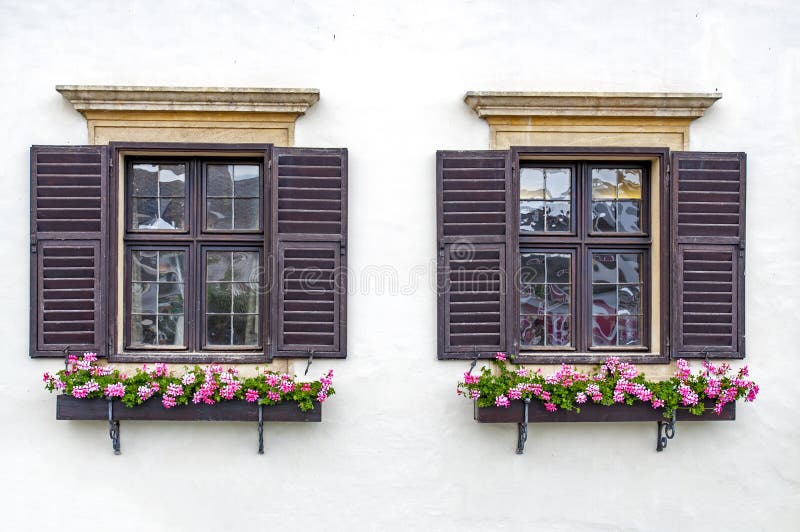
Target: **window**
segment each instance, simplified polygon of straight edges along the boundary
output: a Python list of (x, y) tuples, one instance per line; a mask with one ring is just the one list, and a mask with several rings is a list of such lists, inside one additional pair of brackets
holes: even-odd
[[(266, 322), (262, 313), (264, 288), (263, 278), (264, 226), (261, 214), (263, 167), (259, 159), (185, 158), (144, 158), (128, 157), (126, 161), (125, 183), (126, 201), (124, 245), (125, 291), (125, 348), (131, 350), (177, 350), (190, 352), (217, 351), (261, 351)], [(189, 324), (198, 324), (193, 330), (189, 330)]]
[(346, 283), (347, 151), (343, 149), (280, 148), (265, 144), (230, 144), (112, 143), (108, 146), (33, 146), (31, 152), (31, 356), (63, 357), (66, 351), (92, 351), (120, 362), (257, 362), (279, 357), (346, 357)]
[(478, 151), (440, 151), (437, 155), (437, 202), (439, 326), (438, 352), (441, 359), (491, 358), (497, 350), (513, 353), (521, 363), (595, 363), (613, 354), (635, 362), (665, 362), (671, 357), (740, 358), (744, 353), (744, 153), (671, 152), (665, 148), (514, 147), (508, 150)]
[(646, 304), (650, 287), (649, 258), (652, 252), (649, 231), (649, 167), (639, 162), (563, 161), (559, 162), (521, 161), (519, 171), (519, 285), (519, 350), (535, 353), (544, 351), (645, 350), (651, 345), (647, 333), (650, 314)]

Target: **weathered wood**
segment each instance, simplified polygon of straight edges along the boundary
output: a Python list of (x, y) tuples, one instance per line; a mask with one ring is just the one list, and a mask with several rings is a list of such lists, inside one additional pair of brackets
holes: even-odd
[[(548, 412), (542, 403), (537, 401), (530, 401), (528, 419), (528, 423), (565, 422), (621, 422), (664, 421), (663, 409), (653, 409), (649, 404), (641, 403), (607, 406), (595, 404), (589, 404), (581, 405), (581, 413), (559, 409), (555, 412)], [(512, 401), (508, 408), (494, 407), (474, 407), (474, 420), (483, 423), (522, 423), (524, 414), (524, 404), (520, 401)], [(722, 421), (735, 419), (735, 403), (729, 403), (723, 407), (721, 415), (717, 416), (713, 411), (713, 403), (707, 401), (705, 412), (699, 416), (694, 415), (683, 409), (677, 411), (676, 420), (681, 421)]]
[[(118, 401), (114, 401), (113, 410), (113, 419), (119, 421), (137, 420), (148, 421), (235, 421), (258, 422), (258, 405), (241, 401), (222, 402), (213, 405), (197, 404), (178, 406), (168, 409), (164, 408), (158, 399), (152, 399), (137, 407), (127, 407)], [(101, 399), (79, 399), (64, 395), (58, 395), (56, 405), (56, 420), (108, 420), (108, 401)], [(322, 404), (315, 404), (313, 410), (306, 412), (301, 411), (296, 403), (287, 402), (263, 407), (263, 422), (320, 422), (322, 415)]]

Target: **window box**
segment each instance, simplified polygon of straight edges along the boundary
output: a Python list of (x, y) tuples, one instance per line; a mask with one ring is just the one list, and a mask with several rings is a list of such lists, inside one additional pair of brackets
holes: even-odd
[[(120, 421), (236, 421), (259, 422), (259, 405), (242, 401), (234, 401), (222, 402), (211, 405), (201, 404), (180, 405), (169, 409), (164, 408), (159, 400), (151, 400), (134, 407), (128, 407), (114, 399), (112, 406), (112, 420)], [(109, 401), (102, 399), (81, 399), (59, 394), (56, 405), (56, 420), (109, 420)], [(322, 404), (315, 404), (313, 410), (303, 412), (297, 403), (287, 402), (262, 407), (262, 420), (266, 422), (321, 422), (322, 414)]]

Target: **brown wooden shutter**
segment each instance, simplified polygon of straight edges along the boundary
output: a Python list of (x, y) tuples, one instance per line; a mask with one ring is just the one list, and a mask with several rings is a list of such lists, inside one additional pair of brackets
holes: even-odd
[(739, 358), (745, 355), (744, 328), (745, 187), (746, 155), (740, 153), (673, 152), (671, 165), (672, 181), (672, 306), (671, 357), (676, 358), (692, 357), (725, 358)]
[(64, 351), (75, 352), (93, 351), (102, 356), (107, 353), (105, 342), (107, 331), (105, 306), (108, 244), (106, 232), (108, 172), (107, 150), (106, 146), (32, 146), (31, 151), (31, 278), (30, 353), (32, 357), (63, 357)]
[(513, 320), (509, 310), (510, 302), (507, 296), (508, 277), (515, 254), (509, 247), (510, 238), (509, 223), (511, 208), (511, 159), (509, 151), (438, 151), (437, 156), (438, 301), (438, 355), (440, 359), (491, 358), (498, 351), (516, 351), (511, 341)]
[(347, 281), (346, 271), (347, 227), (347, 149), (273, 148), (271, 165), (272, 179), (272, 245), (273, 269), (271, 297), (272, 317), (272, 355), (280, 357), (307, 356), (313, 351), (314, 357), (342, 358), (346, 357), (346, 303)]

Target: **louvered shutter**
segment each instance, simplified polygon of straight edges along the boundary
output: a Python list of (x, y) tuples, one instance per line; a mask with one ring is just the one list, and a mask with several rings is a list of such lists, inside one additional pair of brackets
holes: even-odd
[(31, 151), (31, 283), (30, 356), (63, 357), (65, 349), (71, 352), (91, 351), (106, 355), (105, 297), (106, 293), (107, 261), (107, 185), (108, 173), (107, 150), (105, 146), (32, 146)]
[(672, 181), (672, 312), (671, 355), (675, 358), (693, 357), (724, 358), (737, 358), (745, 355), (744, 334), (745, 180), (746, 156), (742, 153), (673, 152), (671, 165)]
[(440, 359), (491, 358), (498, 351), (514, 351), (511, 341), (512, 324), (507, 294), (508, 278), (513, 250), (508, 249), (511, 188), (511, 160), (509, 151), (439, 151), (437, 155), (438, 307), (438, 355)]
[(279, 357), (306, 356), (313, 352), (314, 357), (342, 358), (346, 357), (346, 302), (347, 280), (346, 274), (347, 196), (347, 149), (274, 148), (271, 162), (272, 182), (272, 224), (273, 287), (271, 296), (272, 316), (272, 354)]

